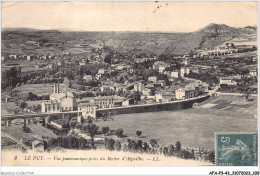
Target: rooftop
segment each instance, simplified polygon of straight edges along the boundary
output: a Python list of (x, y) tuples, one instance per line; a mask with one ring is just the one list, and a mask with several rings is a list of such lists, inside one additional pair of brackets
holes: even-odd
[(60, 103), (56, 100), (44, 100), (43, 103), (46, 104), (55, 104)]
[(66, 96), (73, 98), (75, 97), (73, 93), (71, 92), (67, 92), (65, 93), (53, 93), (49, 95), (53, 97), (54, 97), (54, 98), (59, 100), (60, 99)]
[(91, 106), (97, 106), (93, 103), (87, 102), (82, 102), (78, 104), (78, 107), (82, 107)]
[(114, 99), (114, 96), (97, 96), (99, 97), (94, 97), (94, 99)]

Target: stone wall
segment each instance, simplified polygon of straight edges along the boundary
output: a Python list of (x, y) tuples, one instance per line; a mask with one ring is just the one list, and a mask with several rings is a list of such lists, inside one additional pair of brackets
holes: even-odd
[(198, 103), (203, 101), (209, 98), (209, 95), (205, 95), (207, 96), (196, 97), (188, 100), (184, 100), (176, 101), (165, 103), (152, 104), (140, 105), (135, 105), (124, 107), (120, 107), (105, 109), (97, 109), (97, 114), (108, 114), (112, 115), (119, 114), (126, 114), (137, 113), (152, 112), (165, 111), (169, 111), (183, 109), (191, 108), (192, 107), (194, 103)]

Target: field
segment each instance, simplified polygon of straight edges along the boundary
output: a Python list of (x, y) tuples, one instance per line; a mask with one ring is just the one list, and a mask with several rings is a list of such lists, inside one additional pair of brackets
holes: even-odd
[(34, 139), (51, 138), (49, 137), (55, 138), (57, 137), (52, 131), (40, 125), (35, 124), (31, 124), (27, 125), (30, 129), (31, 132), (30, 133), (26, 133), (22, 130), (23, 126), (23, 124), (19, 125), (13, 125), (14, 121), (9, 127), (5, 126), (1, 126), (1, 131), (4, 135), (6, 137), (2, 137), (1, 145), (3, 145), (7, 146), (12, 145), (16, 142), (18, 141), (22, 138), (29, 139)]
[(221, 116), (230, 116), (236, 118), (256, 118), (257, 116), (257, 97), (255, 96), (250, 96), (249, 99), (251, 101), (247, 101), (244, 97), (240, 96), (228, 95), (219, 95), (221, 96), (211, 97), (207, 100), (195, 106), (192, 110), (194, 112), (199, 111), (197, 112), (202, 112), (210, 114), (213, 114)]
[(1, 145), (3, 146), (7, 146), (16, 145), (16, 142), (8, 138), (4, 137), (2, 137), (1, 140)]
[(28, 139), (32, 137), (30, 134), (24, 132), (21, 127), (15, 126), (11, 126), (7, 127), (5, 126), (1, 126), (1, 133), (4, 133), (4, 135), (7, 135), (8, 139), (10, 135), (12, 139), (16, 142), (20, 140), (22, 138)]
[(257, 119), (237, 119), (232, 117), (215, 115), (207, 114), (202, 114), (198, 112), (194, 113), (191, 108), (186, 110), (168, 112), (145, 113), (131, 114), (127, 114), (117, 115), (113, 116), (114, 121), (101, 121), (95, 122), (100, 128), (104, 126), (108, 126), (112, 129), (123, 128), (126, 136), (123, 140), (126, 140), (126, 138), (137, 139), (136, 133), (137, 129), (142, 131), (142, 140), (147, 141), (153, 138), (158, 140), (161, 145), (165, 145), (174, 144), (178, 141), (180, 141), (184, 147), (197, 147), (209, 149), (215, 149), (215, 140), (214, 142), (215, 133), (220, 132), (257, 132)]
[[(13, 90), (23, 94), (31, 92), (37, 95), (37, 96), (48, 95), (52, 93), (53, 93), (54, 83), (48, 83), (44, 84), (25, 84), (15, 88)], [(72, 92), (75, 91), (75, 90), (68, 88), (69, 87), (62, 83), (60, 85), (59, 83), (60, 92), (68, 91)]]
[(3, 70), (11, 69), (9, 68), (13, 67), (17, 67), (19, 66), (21, 67), (21, 71), (24, 72), (32, 71), (36, 71), (46, 69), (44, 68), (39, 68), (35, 66), (38, 65), (36, 62), (32, 61), (29, 61), (22, 60), (13, 62), (2, 63), (1, 67), (3, 72)]
[(235, 38), (229, 41), (230, 42), (234, 43), (236, 45), (253, 45), (257, 46), (257, 35), (245, 35), (245, 36), (237, 38)]
[(46, 84), (28, 84), (22, 85), (14, 89), (14, 91), (17, 91), (23, 93), (27, 93), (31, 92), (39, 96), (43, 95), (47, 95), (53, 92), (53, 88), (54, 84), (49, 84), (50, 83)]

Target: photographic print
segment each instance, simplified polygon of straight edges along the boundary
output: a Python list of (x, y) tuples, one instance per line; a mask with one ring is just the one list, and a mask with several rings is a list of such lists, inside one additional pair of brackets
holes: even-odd
[(257, 120), (258, 62), (257, 22), (258, 7), (257, 2), (214, 2), (177, 2), (171, 1), (123, 2), (117, 1), (95, 2), (46, 2), (22, 2), (2, 1), (1, 56), (1, 158), (2, 166), (239, 166), (254, 166), (258, 164), (257, 157), (258, 148), (257, 144), (258, 132)]

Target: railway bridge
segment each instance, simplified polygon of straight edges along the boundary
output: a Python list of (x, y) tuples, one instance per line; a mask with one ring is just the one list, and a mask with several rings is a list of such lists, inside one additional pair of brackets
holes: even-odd
[(69, 111), (71, 112), (66, 112), (50, 113), (33, 114), (11, 115), (5, 115), (1, 117), (1, 120), (5, 122), (6, 126), (10, 126), (12, 120), (17, 119), (22, 119), (24, 120), (24, 124), (26, 125), (30, 123), (32, 119), (36, 118), (37, 117), (42, 117), (44, 121), (46, 117), (50, 115), (55, 117), (56, 116), (73, 115), (78, 115), (78, 111)]

